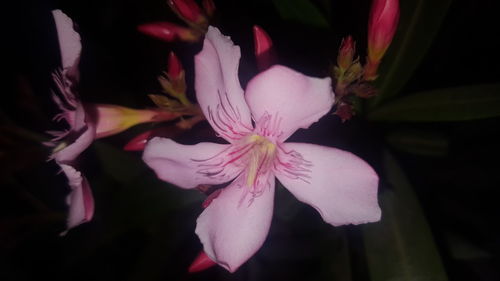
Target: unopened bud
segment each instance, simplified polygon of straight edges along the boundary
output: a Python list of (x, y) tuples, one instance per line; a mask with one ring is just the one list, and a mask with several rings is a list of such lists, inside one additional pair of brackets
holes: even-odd
[(182, 66), (182, 65), (177, 57), (174, 52), (170, 52), (168, 58), (168, 68), (167, 73), (170, 79), (172, 80), (181, 78), (181, 74), (183, 79), (184, 75), (184, 70)]
[(337, 108), (334, 114), (339, 116), (341, 118), (342, 122), (344, 122), (350, 119), (351, 119), (354, 114), (353, 107), (351, 104), (343, 102), (341, 102), (337, 107)]
[(346, 70), (350, 67), (353, 62), (353, 60), (355, 52), (355, 42), (351, 36), (348, 36), (342, 40), (338, 55), (337, 60), (338, 67), (342, 70)]
[(391, 42), (395, 33), (398, 24), (400, 11), (399, 8), (399, 0), (373, 0), (370, 15), (368, 30), (368, 53), (367, 62), (368, 68), (365, 72), (365, 80), (372, 80), (376, 79), (376, 71), (380, 62)]
[(202, 271), (207, 269), (217, 264), (209, 258), (204, 251), (201, 251), (199, 255), (198, 255), (190, 266), (188, 270), (189, 273), (193, 273)]
[(260, 26), (254, 25), (253, 30), (254, 39), (255, 53), (258, 68), (261, 72), (276, 63), (277, 59), (272, 47), (273, 43), (270, 37)]
[(189, 42), (194, 42), (198, 40), (201, 35), (195, 31), (191, 29), (180, 26), (172, 23), (166, 22), (156, 22), (154, 23), (148, 23), (140, 25), (137, 28), (140, 32), (164, 41), (170, 42), (178, 40)]
[(196, 2), (192, 0), (168, 0), (167, 2), (171, 9), (183, 19), (188, 22), (198, 24), (202, 24), (206, 23), (206, 20), (200, 9), (200, 8)]
[(153, 136), (154, 132), (153, 130), (150, 130), (143, 133), (142, 133), (135, 137), (126, 144), (123, 148), (126, 151), (143, 151), (146, 145), (149, 140)]
[(206, 13), (209, 17), (213, 17), (214, 14), (216, 9), (215, 5), (213, 1), (214, 0), (203, 0), (202, 3), (202, 5)]

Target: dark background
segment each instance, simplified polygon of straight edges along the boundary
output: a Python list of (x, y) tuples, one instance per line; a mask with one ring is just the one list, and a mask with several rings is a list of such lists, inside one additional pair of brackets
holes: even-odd
[[(158, 181), (140, 162), (140, 153), (122, 153), (119, 148), (129, 139), (149, 126), (143, 126), (99, 142), (82, 155), (82, 165), (95, 193), (97, 210), (94, 220), (71, 231), (65, 236), (57, 235), (64, 227), (66, 182), (54, 163), (45, 161), (50, 151), (38, 143), (45, 131), (64, 127), (50, 120), (58, 112), (50, 99), (51, 73), (59, 64), (57, 37), (50, 11), (59, 7), (78, 24), (83, 46), (82, 50), (80, 94), (85, 102), (118, 104), (136, 108), (153, 106), (145, 94), (160, 92), (156, 78), (166, 66), (168, 52), (173, 49), (180, 57), (188, 75), (189, 95), (194, 96), (192, 85), (193, 55), (200, 50), (202, 44), (166, 43), (139, 34), (135, 27), (142, 23), (161, 20), (181, 23), (162, 1), (107, 1), (36, 1), (10, 2), (4, 10), (4, 66), (8, 80), (1, 102), (1, 128), (0, 251), (0, 280), (68, 279), (73, 280), (261, 280), (288, 279), (372, 280), (360, 228), (353, 226), (333, 228), (323, 223), (314, 211), (294, 201), (286, 191), (280, 191), (276, 203), (276, 213), (268, 239), (259, 253), (232, 276), (217, 266), (200, 274), (188, 275), (186, 269), (201, 247), (194, 233), (195, 220), (201, 209), (202, 194), (181, 191)], [(498, 253), (500, 249), (498, 222), (499, 211), (497, 190), (500, 186), (500, 127), (498, 118), (450, 122), (371, 122), (361, 113), (345, 124), (335, 116), (327, 116), (309, 130), (298, 132), (292, 139), (337, 147), (357, 153), (383, 174), (381, 151), (388, 149), (394, 154), (411, 182), (429, 226), (449, 280), (500, 280)], [(331, 29), (320, 28), (282, 19), (271, 1), (216, 1), (217, 9), (216, 25), (243, 50), (239, 76), (244, 85), (257, 72), (253, 55), (252, 26), (258, 23), (270, 34), (281, 63), (309, 75), (327, 76), (342, 37), (352, 33), (357, 43), (361, 58), (365, 57), (366, 29), (370, 1), (313, 1), (329, 19)], [(425, 90), (466, 85), (500, 82), (498, 2), (455, 0), (451, 4), (438, 31), (424, 57), (401, 92), (401, 96)], [(413, 153), (390, 146), (386, 136), (401, 130), (436, 136), (445, 143), (437, 153)], [(207, 125), (201, 123), (191, 131), (179, 137), (179, 141), (189, 143), (215, 139)]]

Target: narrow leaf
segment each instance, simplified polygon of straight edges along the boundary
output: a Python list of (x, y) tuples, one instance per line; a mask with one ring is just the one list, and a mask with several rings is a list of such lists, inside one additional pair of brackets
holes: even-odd
[(448, 88), (416, 93), (401, 98), (380, 107), (368, 114), (368, 119), (372, 120), (381, 121), (457, 121), (479, 119), (500, 116), (500, 84), (488, 84), (486, 85), (478, 85), (453, 88)]
[(147, 169), (145, 165), (140, 158), (133, 157), (133, 155), (108, 144), (103, 142), (97, 141), (94, 146), (96, 150), (99, 161), (103, 173), (119, 183), (126, 184), (140, 177)]
[(308, 0), (273, 0), (273, 3), (275, 6), (282, 19), (286, 20), (295, 21), (307, 25), (323, 28), (328, 28), (329, 24), (324, 16), (317, 7)]
[(368, 224), (363, 226), (363, 233), (366, 250), (367, 263), (369, 268), (370, 280), (375, 281), (397, 280), (402, 281), (443, 281), (447, 280), (447, 276), (427, 222), (415, 194), (406, 177), (397, 162), (388, 152), (384, 156), (385, 177), (390, 188), (385, 190), (381, 195), (380, 202), (382, 209), (382, 220), (377, 223)]
[(425, 156), (445, 156), (448, 152), (449, 144), (447, 139), (441, 134), (433, 132), (418, 130), (401, 130), (390, 133), (386, 138), (387, 141), (391, 146), (400, 151), (416, 155)]

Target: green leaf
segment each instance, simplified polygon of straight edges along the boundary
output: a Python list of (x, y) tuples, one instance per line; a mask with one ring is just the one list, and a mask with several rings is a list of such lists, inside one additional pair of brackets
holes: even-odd
[(307, 25), (323, 28), (328, 28), (329, 24), (324, 16), (317, 7), (308, 0), (273, 0), (273, 3), (278, 11), (282, 19), (286, 20), (295, 21)]
[(102, 171), (107, 175), (118, 182), (124, 184), (126, 184), (139, 177), (147, 169), (143, 161), (138, 157), (134, 157), (132, 153), (128, 153), (115, 147), (101, 141), (96, 141), (94, 146), (100, 161)]
[(400, 19), (398, 28), (393, 41), (382, 61), (379, 78), (376, 84), (379, 94), (371, 103), (372, 106), (379, 105), (382, 101), (394, 96), (396, 96), (412, 75), (424, 57), (431, 45), (447, 13), (448, 8), (453, 0), (443, 0), (439, 1), (429, 0), (415, 0), (411, 1), (400, 1)]
[(387, 151), (384, 155), (385, 178), (391, 189), (386, 189), (380, 196), (380, 202), (382, 210), (382, 218), (380, 222), (363, 225), (363, 236), (365, 244), (367, 261), (369, 269), (370, 280), (375, 281), (399, 280), (404, 281), (443, 281), (447, 280), (447, 276), (430, 230), (417, 198), (401, 168), (393, 157)]
[(483, 249), (477, 245), (476, 246), (477, 242), (471, 241), (457, 233), (450, 232), (446, 232), (444, 236), (447, 245), (451, 255), (454, 259), (461, 260), (473, 260), (488, 259), (492, 257), (491, 253), (487, 251), (490, 249)]
[(120, 185), (120, 191), (113, 197), (116, 213), (112, 215), (115, 216), (114, 221), (120, 223), (122, 218), (125, 223), (131, 225), (135, 222), (139, 224), (146, 224), (160, 216), (173, 210), (185, 208), (190, 205), (202, 202), (205, 196), (196, 190), (185, 190), (158, 179), (154, 172), (143, 162), (139, 156), (132, 153), (126, 152), (103, 142), (96, 142), (95, 146), (100, 162), (103, 175), (110, 178), (115, 181)]
[(500, 84), (490, 84), (488, 85), (478, 85), (434, 90), (412, 94), (401, 98), (380, 107), (374, 110), (368, 114), (368, 119), (378, 121), (412, 121), (416, 122), (429, 121), (457, 121), (479, 119), (500, 116)]
[(391, 146), (400, 151), (416, 155), (425, 156), (445, 156), (448, 152), (449, 144), (447, 139), (442, 135), (438, 133), (419, 130), (402, 130), (393, 132), (386, 136), (386, 140)]

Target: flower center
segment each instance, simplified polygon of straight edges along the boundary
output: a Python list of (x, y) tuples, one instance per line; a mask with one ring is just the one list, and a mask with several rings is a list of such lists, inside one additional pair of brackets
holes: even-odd
[(246, 185), (254, 191), (260, 192), (258, 187), (262, 184), (259, 180), (267, 180), (267, 175), (271, 170), (276, 153), (276, 145), (265, 137), (255, 134), (246, 137), (243, 141), (251, 145), (251, 148), (248, 152), (246, 162), (247, 162), (247, 166), (245, 170)]

